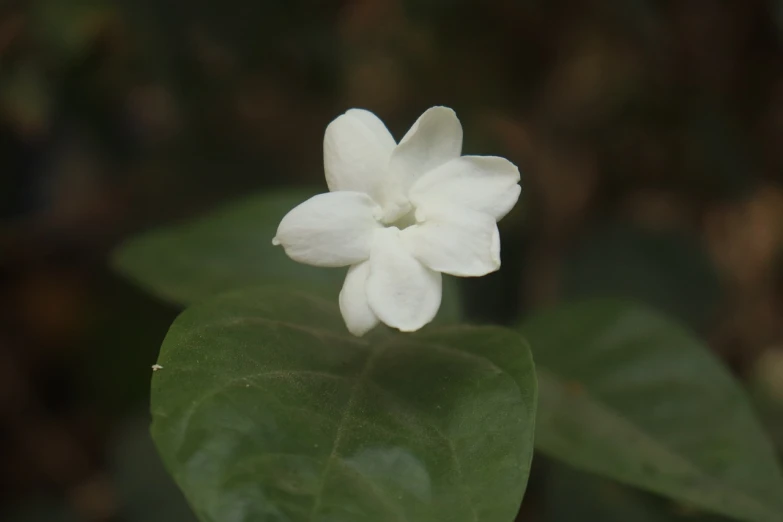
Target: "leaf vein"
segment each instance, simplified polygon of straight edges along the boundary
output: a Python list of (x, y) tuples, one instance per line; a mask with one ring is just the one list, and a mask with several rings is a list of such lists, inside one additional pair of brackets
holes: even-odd
[(323, 495), (327, 478), (335, 461), (339, 458), (339, 447), (346, 430), (346, 426), (350, 423), (360, 388), (370, 374), (374, 366), (375, 362), (386, 349), (386, 344), (371, 353), (367, 358), (364, 367), (356, 378), (342, 416), (338, 425), (331, 451), (323, 470), (310, 514), (309, 519), (314, 521), (323, 500)]

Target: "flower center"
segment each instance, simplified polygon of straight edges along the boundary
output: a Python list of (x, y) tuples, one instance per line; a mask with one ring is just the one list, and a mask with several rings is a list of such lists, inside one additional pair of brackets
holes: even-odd
[(415, 211), (411, 206), (409, 211), (398, 218), (393, 222), (387, 225), (396, 227), (400, 230), (402, 230), (417, 223), (415, 216)]
[(383, 209), (383, 214), (379, 220), (386, 226), (395, 226), (401, 230), (416, 223), (415, 214), (415, 210), (411, 204), (407, 199), (403, 199), (390, 204), (385, 205)]

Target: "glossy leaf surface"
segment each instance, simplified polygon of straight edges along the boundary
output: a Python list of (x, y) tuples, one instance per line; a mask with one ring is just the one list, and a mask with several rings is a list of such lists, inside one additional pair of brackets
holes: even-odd
[(166, 463), (202, 522), (249, 521), (395, 522), (404, 520), (428, 522), (511, 522), (516, 515), (526, 484), (532, 453), (536, 399), (535, 376), (527, 345), (516, 331), (495, 327), (426, 328), (414, 336), (379, 330), (362, 339), (346, 335), (336, 303), (289, 291), (255, 289), (227, 294), (190, 308), (176, 320), (164, 342), (152, 388), (153, 437)]

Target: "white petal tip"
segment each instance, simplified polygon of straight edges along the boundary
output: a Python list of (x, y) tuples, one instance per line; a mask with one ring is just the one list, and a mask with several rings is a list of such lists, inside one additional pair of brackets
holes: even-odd
[(413, 333), (419, 330), (422, 327), (417, 327), (415, 328), (399, 328), (399, 331), (403, 333)]
[(372, 327), (368, 329), (354, 329), (348, 328), (348, 331), (354, 336), (358, 338), (362, 337), (367, 333), (373, 329), (373, 327)]
[(277, 246), (281, 245), (281, 241), (276, 237), (275, 236), (272, 240), (272, 245)]

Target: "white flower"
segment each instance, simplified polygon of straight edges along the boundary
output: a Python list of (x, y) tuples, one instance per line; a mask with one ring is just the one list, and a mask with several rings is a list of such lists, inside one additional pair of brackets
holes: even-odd
[(316, 266), (331, 267), (350, 266), (338, 301), (348, 330), (360, 337), (380, 322), (403, 331), (415, 331), (431, 321), (439, 309), (442, 291), (441, 273), (465, 277), (485, 275), (500, 268), (500, 244), (496, 222), (510, 211), (520, 195), (519, 170), (504, 158), (485, 156), (461, 156), (463, 134), (461, 125), (453, 110), (435, 106), (424, 113), (398, 144), (380, 119), (366, 110), (353, 109), (338, 117), (327, 127), (324, 142), (324, 163), (329, 193), (317, 195), (291, 210), (282, 220), (272, 243), (282, 245), (292, 260)]

